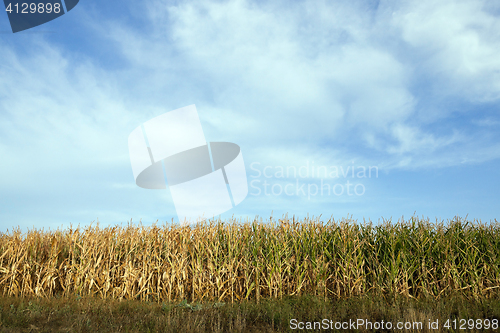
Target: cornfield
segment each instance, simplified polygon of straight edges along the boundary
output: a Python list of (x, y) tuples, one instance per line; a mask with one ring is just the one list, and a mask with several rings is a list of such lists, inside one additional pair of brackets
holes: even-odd
[(375, 226), (371, 223), (357, 223), (347, 219), (322, 221), (318, 218), (299, 221), (285, 217), (277, 220), (245, 222), (213, 220), (193, 226), (166, 225), (161, 228), (155, 225), (149, 227), (137, 226), (99, 228), (99, 224), (94, 227), (49, 231), (30, 230), (24, 234), (19, 230), (0, 234), (0, 292), (5, 296), (35, 296), (39, 297), (89, 295), (105, 298), (136, 299), (160, 302), (186, 299), (192, 301), (216, 300), (221, 301), (258, 300), (265, 297), (281, 297), (288, 295), (312, 294), (327, 297), (347, 297), (372, 293), (384, 295), (402, 294), (412, 298), (431, 296), (436, 298), (456, 292), (475, 298), (498, 296), (500, 284), (500, 229), (497, 220), (487, 225), (456, 218), (446, 223), (430, 223), (428, 219), (413, 218), (395, 223), (386, 222)]

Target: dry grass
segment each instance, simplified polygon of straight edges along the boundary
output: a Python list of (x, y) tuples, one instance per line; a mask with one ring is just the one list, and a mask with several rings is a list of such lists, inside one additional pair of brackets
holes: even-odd
[(215, 221), (190, 227), (174, 225), (159, 227), (132, 226), (107, 228), (91, 227), (49, 232), (32, 230), (23, 235), (18, 229), (12, 232), (0, 233), (0, 293), (4, 296), (96, 296), (104, 298), (145, 300), (158, 302), (183, 300), (198, 301), (212, 300), (233, 302), (245, 299), (258, 301), (262, 298), (309, 294), (330, 298), (356, 296), (371, 293), (382, 295), (403, 295), (411, 298), (430, 297), (436, 298), (458, 292), (472, 299), (487, 298), (498, 295), (500, 284), (500, 228), (496, 220), (488, 225), (455, 219), (446, 223), (433, 223), (415, 218), (393, 224), (387, 222), (378, 226), (366, 223), (360, 224), (344, 219), (338, 222), (331, 219), (324, 223), (317, 219), (298, 221), (284, 217), (278, 221), (244, 223)]

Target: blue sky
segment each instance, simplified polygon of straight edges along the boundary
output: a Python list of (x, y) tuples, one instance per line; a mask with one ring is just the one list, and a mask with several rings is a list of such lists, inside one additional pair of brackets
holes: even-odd
[[(195, 103), (207, 140), (234, 142), (241, 147), (249, 184), (249, 196), (238, 206), (220, 216), (224, 218), (280, 217), (285, 213), (298, 216), (352, 217), (358, 221), (407, 218), (414, 214), (444, 221), (457, 215), (487, 222), (499, 217), (500, 117), (500, 8), (499, 2), (474, 0), (340, 1), (118, 1), (94, 2), (82, 0), (72, 11), (46, 24), (12, 35), (6, 12), (0, 19), (0, 232), (16, 227), (53, 229), (78, 225), (87, 226), (94, 220), (104, 226), (142, 221), (144, 226), (178, 219), (169, 190), (146, 190), (135, 185), (127, 145), (128, 135), (139, 125), (160, 114)], [(361, 177), (347, 175), (312, 177), (313, 168), (347, 171), (376, 168), (379, 176)], [(301, 169), (309, 171), (308, 177), (275, 175), (281, 169)], [(337, 194), (313, 193), (323, 184), (336, 186)], [(265, 195), (264, 180), (273, 191)], [(347, 180), (353, 186), (347, 195)]]

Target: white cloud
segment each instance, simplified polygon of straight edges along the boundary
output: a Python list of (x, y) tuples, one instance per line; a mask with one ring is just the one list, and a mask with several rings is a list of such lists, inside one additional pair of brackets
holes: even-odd
[(401, 28), (401, 38), (409, 44), (420, 59), (420, 68), (428, 72), (428, 76), (436, 80), (434, 88), (438, 94), (448, 94), (464, 96), (472, 100), (481, 102), (498, 100), (500, 96), (500, 59), (498, 55), (500, 51), (500, 21), (498, 13), (488, 11), (488, 1), (452, 0), (444, 1), (408, 1), (401, 5), (393, 17), (394, 26)]
[(409, 126), (401, 124), (395, 124), (391, 129), (391, 134), (399, 143), (395, 146), (388, 146), (388, 152), (392, 154), (415, 153), (422, 153), (429, 154), (434, 152), (439, 149), (442, 149), (461, 140), (460, 136), (456, 133), (448, 138), (443, 137), (437, 138), (432, 134), (422, 133), (419, 128)]
[[(4, 162), (0, 166), (0, 190), (6, 193), (11, 190), (32, 191), (41, 198), (52, 185), (51, 201), (68, 189), (99, 188), (103, 199), (134, 188), (126, 144), (128, 135), (139, 124), (161, 113), (196, 103), (207, 140), (235, 142), (240, 145), (246, 163), (258, 161), (266, 165), (302, 165), (308, 161), (321, 165), (345, 165), (354, 160), (357, 165), (376, 165), (382, 168), (431, 168), (486, 161), (500, 157), (500, 150), (495, 142), (495, 119), (480, 115), (467, 115), (464, 121), (451, 124), (448, 118), (454, 111), (441, 101), (458, 99), (479, 105), (484, 102), (497, 103), (500, 97), (499, 18), (485, 10), (486, 3), (474, 0), (382, 2), (376, 12), (360, 1), (313, 1), (260, 3), (248, 1), (185, 1), (175, 3), (157, 0), (142, 7), (130, 2), (123, 4), (137, 11), (135, 17), (143, 16), (147, 25), (131, 25), (119, 17), (111, 22), (88, 15), (87, 28), (125, 62), (118, 70), (99, 65), (99, 59), (83, 56), (72, 46), (57, 47), (47, 39), (27, 39), (28, 56), (8, 45), (0, 50), (0, 153)], [(169, 198), (168, 194), (145, 194), (142, 190), (109, 208), (96, 208), (95, 212), (120, 219), (122, 213), (112, 213), (126, 206), (132, 211), (146, 206), (152, 210)], [(256, 198), (251, 205), (265, 204), (270, 207), (289, 202), (281, 198), (267, 204), (263, 198)], [(481, 124), (484, 135), (472, 135), (468, 123)], [(88, 192), (76, 197), (91, 206)], [(445, 130), (437, 129), (441, 123), (448, 125)]]
[[(172, 50), (159, 46), (169, 44), (182, 59), (179, 68), (190, 67), (210, 91), (214, 104), (223, 109), (245, 114), (245, 118), (253, 117), (253, 121), (244, 121), (249, 133), (258, 131), (263, 142), (287, 143), (308, 141), (313, 144), (336, 135), (339, 127), (361, 124), (383, 128), (395, 120), (403, 120), (412, 112), (413, 98), (406, 86), (409, 74), (398, 60), (387, 51), (370, 45), (370, 15), (342, 3), (311, 2), (274, 8), (254, 5), (247, 1), (217, 2), (185, 2), (176, 6), (169, 6), (167, 2), (157, 0), (149, 13), (157, 29), (145, 38), (135, 38), (137, 44), (128, 44), (133, 33), (118, 33), (115, 38), (125, 44), (124, 49), (147, 50), (147, 54), (132, 57), (140, 63), (161, 63), (161, 54), (172, 54)], [(238, 122), (228, 122), (228, 126), (239, 128)]]
[[(47, 147), (61, 146), (62, 150), (93, 149), (117, 135), (98, 133), (97, 122), (116, 128), (116, 120), (132, 123), (131, 119), (146, 118), (193, 102), (197, 103), (211, 139), (216, 140), (216, 132), (228, 140), (238, 136), (241, 143), (268, 146), (305, 144), (312, 150), (325, 141), (342, 143), (343, 136), (348, 132), (372, 147), (390, 154), (419, 154), (423, 148), (451, 144), (447, 136), (418, 128), (423, 124), (409, 122), (420, 102), (412, 93), (412, 81), (416, 69), (431, 72), (444, 71), (438, 82), (447, 84), (441, 87), (450, 94), (471, 78), (479, 92), (470, 98), (493, 98), (495, 93), (497, 57), (493, 57), (498, 41), (491, 35), (499, 20), (486, 13), (475, 2), (449, 1), (438, 4), (427, 2), (406, 2), (402, 4), (383, 4), (376, 15), (359, 3), (306, 1), (301, 3), (260, 4), (239, 0), (227, 2), (183, 2), (176, 5), (163, 1), (156, 1), (147, 7), (151, 23), (147, 30), (128, 26), (117, 20), (111, 23), (93, 22), (88, 24), (119, 46), (118, 51), (129, 60), (131, 68), (113, 72), (95, 66), (91, 60), (80, 62), (47, 45), (41, 46), (39, 55), (22, 65), (11, 51), (7, 66), (14, 68), (8, 82), (18, 88), (2, 101), (6, 109), (23, 111), (9, 120), (21, 125), (20, 114), (37, 120), (20, 126), (26, 130), (37, 131), (48, 141), (54, 129), (67, 137), (66, 143), (46, 141), (43, 145)], [(399, 37), (421, 56), (423, 65), (407, 66), (412, 56), (396, 51), (382, 35), (393, 36), (399, 30)], [(34, 97), (21, 99), (23, 87), (39, 93)], [(39, 109), (53, 110), (41, 118)], [(54, 87), (53, 92), (44, 93), (48, 87)], [(15, 134), (4, 126), (6, 133)]]
[[(43, 42), (33, 42), (33, 56), (18, 56), (8, 49), (3, 49), (2, 56), (5, 65), (1, 68), (0, 89), (2, 93), (0, 109), (2, 139), (0, 143), (2, 159), (7, 162), (0, 165), (0, 172), (9, 177), (2, 177), (0, 181), (4, 186), (15, 187), (24, 186), (38, 192), (40, 183), (47, 181), (48, 175), (54, 175), (53, 181), (58, 181), (58, 177), (67, 177), (74, 172), (79, 172), (83, 175), (99, 167), (121, 164), (128, 159), (126, 145), (122, 142), (134, 122), (133, 107), (125, 103), (125, 99), (115, 92), (116, 83), (104, 70), (97, 68), (88, 62), (76, 63), (57, 49)], [(49, 181), (44, 187), (51, 186)]]
[(482, 118), (475, 120), (473, 120), (472, 123), (473, 123), (480, 126), (487, 127), (492, 127), (500, 125), (500, 120), (492, 118), (493, 117), (484, 117), (486, 118)]

